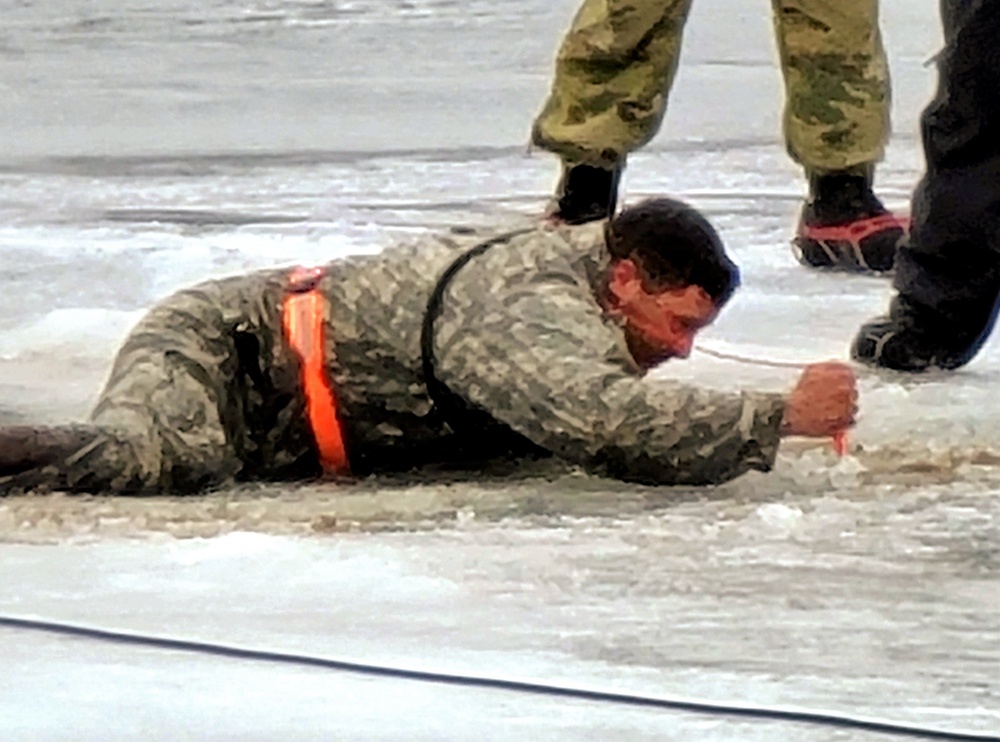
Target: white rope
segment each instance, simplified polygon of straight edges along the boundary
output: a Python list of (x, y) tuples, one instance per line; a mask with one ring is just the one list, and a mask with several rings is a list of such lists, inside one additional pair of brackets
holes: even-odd
[(753, 365), (772, 367), (802, 369), (809, 365), (809, 363), (785, 361), (775, 361), (722, 352), (701, 346), (694, 346), (694, 350), (704, 354), (724, 360)]

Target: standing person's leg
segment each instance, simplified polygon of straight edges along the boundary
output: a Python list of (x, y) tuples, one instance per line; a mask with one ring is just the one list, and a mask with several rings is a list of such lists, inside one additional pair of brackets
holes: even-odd
[(913, 228), (908, 242), (899, 249), (894, 287), (898, 290), (887, 317), (872, 321), (861, 329), (851, 350), (857, 361), (904, 371), (920, 371), (933, 367), (951, 369), (967, 363), (979, 350), (995, 323), (1000, 285), (1000, 42), (1000, 4), (994, 0), (942, 0), (941, 10), (946, 46), (938, 58), (939, 78), (937, 94), (921, 116), (927, 170), (913, 197)]
[(897, 241), (903, 236), (903, 226), (889, 213), (871, 190), (875, 164), (882, 159), (889, 132), (890, 87), (888, 67), (879, 29), (877, 0), (772, 0), (775, 28), (786, 89), (784, 124), (787, 148), (792, 158), (804, 167), (809, 183), (809, 199), (803, 210), (795, 242), (802, 262), (810, 266), (881, 272), (891, 269)]
[(692, 0), (584, 0), (558, 52), (552, 90), (532, 128), (533, 143), (560, 156), (564, 168), (551, 215), (573, 224), (606, 217), (615, 210), (619, 175), (628, 153), (648, 142), (660, 128), (679, 58), (682, 33)]

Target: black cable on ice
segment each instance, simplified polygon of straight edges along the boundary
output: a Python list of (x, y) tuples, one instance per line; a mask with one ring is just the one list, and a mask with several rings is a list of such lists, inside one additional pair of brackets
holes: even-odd
[(757, 706), (724, 704), (561, 686), (543, 683), (434, 672), (368, 664), (328, 658), (271, 651), (189, 640), (108, 630), (95, 627), (0, 615), (0, 627), (62, 635), (113, 643), (211, 655), (245, 660), (311, 667), (382, 677), (540, 695), (628, 706), (688, 712), (719, 717), (737, 717), (826, 726), (921, 739), (969, 742), (1000, 742), (1000, 736), (967, 732), (958, 732), (904, 724), (873, 718), (849, 716), (828, 712)]

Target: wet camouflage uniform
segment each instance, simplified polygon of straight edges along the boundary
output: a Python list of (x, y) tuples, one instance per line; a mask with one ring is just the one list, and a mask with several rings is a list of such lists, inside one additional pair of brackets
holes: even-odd
[[(558, 54), (553, 91), (533, 127), (533, 143), (559, 155), (567, 163), (610, 167), (653, 138), (662, 121), (678, 61), (683, 29), (692, 0), (584, 0)], [(859, 169), (881, 159), (889, 131), (889, 73), (878, 26), (878, 0), (772, 0), (775, 26), (786, 90), (785, 131), (788, 153), (811, 173)]]
[[(354, 474), (406, 469), (436, 462), (471, 464), (491, 457), (550, 452), (598, 473), (651, 483), (708, 483), (724, 481), (751, 469), (768, 470), (776, 453), (783, 402), (781, 395), (713, 393), (666, 380), (644, 381), (626, 347), (620, 327), (603, 316), (594, 292), (609, 263), (600, 224), (556, 230), (532, 227), (478, 255), (455, 274), (444, 293), (433, 342), (437, 377), (457, 398), (473, 403), (463, 419), (445, 418), (429, 397), (422, 370), (420, 338), (426, 307), (439, 277), (454, 260), (490, 235), (461, 230), (374, 255), (333, 261), (319, 287), (328, 300), (328, 366), (339, 404), (349, 458)], [(91, 420), (107, 432), (60, 467), (59, 484), (70, 488), (136, 492), (191, 491), (230, 480), (301, 477), (318, 474), (317, 457), (304, 414), (296, 360), (284, 344), (280, 328), (285, 272), (269, 271), (203, 284), (175, 295), (153, 308), (126, 340)]]

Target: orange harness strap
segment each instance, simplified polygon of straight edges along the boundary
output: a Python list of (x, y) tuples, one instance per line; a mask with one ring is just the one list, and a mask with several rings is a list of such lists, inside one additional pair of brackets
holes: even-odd
[(299, 357), (301, 362), (301, 381), (306, 403), (306, 413), (317, 447), (322, 468), (329, 474), (349, 474), (350, 470), (341, 428), (337, 416), (337, 403), (326, 372), (324, 345), (324, 320), (327, 302), (316, 287), (324, 272), (321, 268), (300, 268), (293, 269), (289, 276), (288, 293), (283, 304), (283, 328), (286, 341)]

